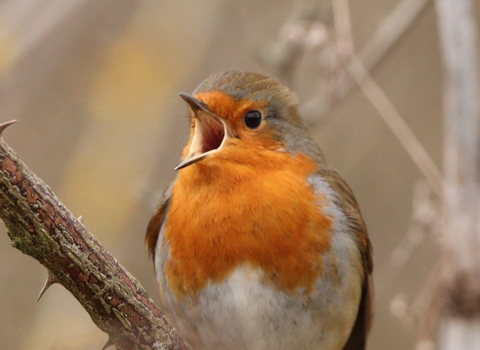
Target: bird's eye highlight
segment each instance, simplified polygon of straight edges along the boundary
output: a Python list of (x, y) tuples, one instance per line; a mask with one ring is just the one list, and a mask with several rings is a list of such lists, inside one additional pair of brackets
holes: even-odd
[(255, 110), (254, 111), (250, 111), (245, 114), (244, 118), (244, 122), (246, 126), (250, 129), (255, 129), (259, 127), (262, 121), (262, 116), (260, 112)]

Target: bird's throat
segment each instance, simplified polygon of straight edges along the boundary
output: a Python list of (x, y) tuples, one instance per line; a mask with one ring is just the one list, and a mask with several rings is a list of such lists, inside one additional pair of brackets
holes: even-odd
[(169, 244), (170, 258), (165, 267), (168, 280), (177, 295), (187, 294), (193, 296), (209, 282), (216, 283), (229, 275), (236, 266), (247, 264), (260, 268), (265, 272), (263, 277), (265, 282), (287, 291), (303, 288), (308, 291), (313, 289), (314, 282), (322, 270), (321, 254), (330, 246), (331, 219), (323, 214), (316, 197), (305, 179), (316, 170), (315, 164), (302, 155), (292, 156), (286, 153), (273, 152), (264, 159), (259, 155), (250, 155), (251, 163), (239, 165), (229, 161), (220, 166), (209, 166), (201, 162), (181, 170), (173, 188), (172, 197), (165, 229), (165, 241)]

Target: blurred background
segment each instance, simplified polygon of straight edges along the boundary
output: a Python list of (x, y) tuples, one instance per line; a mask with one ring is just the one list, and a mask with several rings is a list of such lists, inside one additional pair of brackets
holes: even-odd
[[(153, 299), (157, 299), (152, 266), (146, 255), (143, 242), (146, 225), (162, 191), (175, 176), (174, 167), (187, 140), (188, 122), (186, 105), (176, 94), (181, 91), (190, 92), (205, 78), (214, 72), (238, 68), (256, 71), (278, 78), (297, 92), (302, 112), (311, 126), (310, 131), (330, 162), (343, 174), (355, 192), (366, 220), (373, 245), (377, 288), (375, 321), (370, 340), (370, 349), (414, 349), (423, 305), (429, 301), (423, 292), (439, 253), (438, 244), (430, 232), (428, 223), (429, 197), (421, 173), (370, 101), (354, 84), (343, 68), (355, 51), (380, 88), (400, 114), (440, 169), (442, 158), (442, 111), (441, 62), (435, 10), (432, 0), (372, 0), (352, 1), (348, 12), (327, 0), (202, 1), (106, 0), (0, 0), (0, 114), (2, 122), (16, 118), (19, 122), (4, 133), (4, 137), (34, 172), (50, 186), (65, 205), (77, 216), (83, 216), (84, 223), (98, 239), (146, 288)], [(36, 299), (48, 274), (44, 268), (31, 258), (12, 248), (2, 224), (0, 238), (0, 349), (100, 349), (108, 337), (94, 326), (88, 315), (62, 286), (54, 285), (37, 304)], [(419, 219), (418, 207), (428, 210)]]

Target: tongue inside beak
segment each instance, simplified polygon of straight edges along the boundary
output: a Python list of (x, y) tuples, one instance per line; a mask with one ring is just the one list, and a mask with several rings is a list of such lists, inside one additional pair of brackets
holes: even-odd
[(178, 170), (199, 161), (221, 149), (225, 140), (232, 136), (228, 129), (227, 124), (220, 118), (209, 111), (204, 103), (198, 100), (192, 96), (184, 93), (178, 94), (189, 104), (195, 116), (194, 123), (194, 132), (190, 147), (190, 152), (174, 169)]

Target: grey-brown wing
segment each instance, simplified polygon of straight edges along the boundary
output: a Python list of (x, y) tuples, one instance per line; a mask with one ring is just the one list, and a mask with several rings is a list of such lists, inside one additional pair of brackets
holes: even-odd
[(170, 199), (173, 186), (172, 182), (165, 190), (162, 195), (156, 207), (153, 215), (149, 222), (146, 233), (145, 240), (145, 244), (149, 255), (154, 261), (155, 254), (155, 250), (159, 236), (162, 225), (169, 207)]
[(348, 340), (342, 350), (366, 350), (367, 337), (370, 330), (372, 318), (373, 318), (373, 288), (371, 275), (369, 274), (364, 282), (362, 290), (362, 295), (355, 323)]
[(366, 349), (367, 336), (370, 330), (373, 317), (373, 284), (372, 273), (373, 269), (372, 248), (368, 235), (366, 226), (360, 211), (352, 190), (339, 174), (331, 167), (325, 166), (319, 172), (338, 196), (335, 204), (342, 210), (346, 217), (351, 231), (356, 235), (357, 243), (362, 254), (364, 277), (362, 288), (362, 294), (355, 323), (348, 340), (343, 349), (344, 350), (362, 350)]

